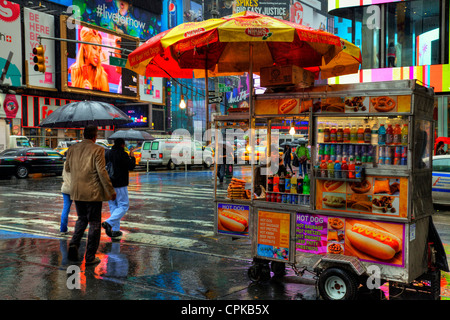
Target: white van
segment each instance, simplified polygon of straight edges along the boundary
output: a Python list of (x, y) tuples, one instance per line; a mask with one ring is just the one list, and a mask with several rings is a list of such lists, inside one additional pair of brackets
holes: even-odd
[(206, 168), (209, 168), (214, 162), (214, 157), (211, 151), (203, 147), (201, 142), (188, 140), (176, 139), (158, 139), (151, 141), (144, 141), (141, 148), (141, 163), (150, 167), (163, 167), (165, 166), (172, 171), (178, 165), (183, 165), (187, 162), (187, 165), (202, 165)]

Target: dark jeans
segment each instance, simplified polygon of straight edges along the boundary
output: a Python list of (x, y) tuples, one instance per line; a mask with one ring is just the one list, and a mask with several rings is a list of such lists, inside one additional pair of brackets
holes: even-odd
[(101, 216), (102, 202), (97, 202), (75, 201), (76, 211), (77, 211), (78, 219), (76, 223), (74, 233), (69, 245), (74, 245), (78, 248), (80, 245), (81, 240), (88, 225), (89, 227), (85, 258), (86, 261), (91, 261), (95, 259), (95, 255), (99, 246), (101, 233)]

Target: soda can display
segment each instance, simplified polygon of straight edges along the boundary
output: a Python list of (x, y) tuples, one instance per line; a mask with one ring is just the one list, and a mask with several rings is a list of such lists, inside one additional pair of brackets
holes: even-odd
[(362, 153), (361, 152), (361, 146), (357, 144), (354, 147), (355, 157), (361, 157)]
[(393, 163), (395, 165), (400, 165), (401, 163), (401, 158), (399, 157), (395, 157)]
[(286, 194), (283, 194), (282, 197), (282, 201), (280, 202), (284, 203), (287, 203), (287, 198)]
[(291, 198), (291, 204), (298, 204), (298, 195), (292, 195)]
[(395, 158), (395, 148), (397, 147), (393, 146), (388, 146), (386, 150), (387, 152), (387, 153), (386, 157), (390, 157), (391, 159)]
[(349, 144), (348, 147), (348, 157), (354, 157), (355, 155), (355, 148), (353, 144)]
[(396, 146), (395, 149), (395, 158), (401, 158), (402, 154), (402, 147), (400, 146)]
[(286, 197), (286, 203), (290, 203), (289, 204), (291, 203), (291, 198), (292, 198), (291, 194), (288, 194)]
[(402, 146), (404, 147), (400, 147), (402, 148), (401, 155), (402, 158), (407, 158), (407, 155), (408, 151), (407, 146)]
[(304, 195), (303, 204), (305, 205), (309, 205), (310, 201), (310, 195)]
[(386, 155), (386, 146), (379, 146), (379, 155), (378, 153), (379, 158), (384, 158)]
[(282, 195), (281, 194), (277, 194), (277, 201), (275, 202), (280, 203), (282, 202)]
[(392, 158), (388, 156), (387, 155), (384, 159), (384, 164), (387, 165), (391, 165), (392, 163), (393, 158)]
[(348, 144), (344, 144), (343, 146), (342, 144), (342, 152), (343, 156), (346, 155), (348, 156), (349, 152), (349, 146)]
[(342, 146), (341, 144), (337, 144), (335, 148), (336, 156), (342, 156)]
[(385, 163), (385, 158), (383, 157), (379, 157), (378, 160), (378, 164), (380, 165), (384, 165)]
[(401, 160), (400, 165), (405, 165), (406, 167), (407, 163), (407, 157), (402, 157)]
[(368, 145), (367, 148), (367, 162), (372, 163), (374, 159), (374, 150), (373, 145)]
[(330, 151), (331, 145), (329, 144), (324, 144), (324, 155), (330, 155)]

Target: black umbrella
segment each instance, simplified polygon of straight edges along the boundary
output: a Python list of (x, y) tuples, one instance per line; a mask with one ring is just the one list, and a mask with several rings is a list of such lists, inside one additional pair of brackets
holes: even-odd
[(71, 128), (80, 127), (85, 127), (88, 125), (104, 126), (121, 125), (132, 122), (131, 118), (122, 111), (113, 105), (104, 102), (96, 101), (79, 101), (70, 103), (58, 108), (38, 124), (42, 127)]
[(131, 130), (121, 130), (117, 131), (110, 136), (109, 135), (108, 140), (114, 140), (119, 138), (123, 138), (124, 140), (131, 141), (136, 141), (153, 140), (155, 139), (152, 135), (144, 131), (142, 131), (130, 129)]

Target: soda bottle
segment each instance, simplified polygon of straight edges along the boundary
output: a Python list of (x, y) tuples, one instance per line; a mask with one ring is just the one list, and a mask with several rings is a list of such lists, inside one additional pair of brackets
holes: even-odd
[(341, 175), (341, 165), (339, 161), (337, 160), (336, 159), (334, 166), (334, 172), (335, 178), (339, 178), (343, 177)]
[(381, 145), (385, 145), (386, 143), (386, 130), (384, 126), (384, 124), (381, 124), (379, 129), (378, 130), (378, 144)]
[(285, 191), (286, 193), (290, 193), (291, 191), (291, 178), (289, 174), (287, 174), (285, 178)]
[(328, 176), (327, 171), (328, 167), (327, 166), (327, 162), (324, 160), (322, 160), (320, 166), (321, 173), (321, 177), (326, 177)]
[(330, 178), (334, 178), (334, 165), (332, 160), (329, 160), (328, 163), (327, 167), (328, 171), (328, 177)]
[(279, 178), (278, 174), (275, 174), (275, 175), (273, 179), (273, 192), (280, 192), (279, 189)]
[(357, 132), (357, 142), (360, 143), (364, 143), (364, 133), (365, 131), (362, 125), (359, 125)]
[(341, 125), (339, 125), (337, 131), (337, 141), (338, 143), (342, 143), (343, 141), (343, 129)]
[(349, 125), (346, 125), (343, 132), (343, 142), (346, 143), (350, 143), (350, 129)]
[(268, 191), (271, 192), (273, 191), (273, 176), (269, 176), (268, 179)]
[(332, 126), (331, 130), (330, 131), (330, 142), (332, 143), (336, 143), (337, 141), (337, 133), (336, 126)]
[(324, 124), (322, 123), (319, 124), (318, 133), (318, 143), (323, 143), (324, 141)]
[(350, 162), (348, 166), (349, 173), (349, 177), (350, 179), (354, 179), (355, 177), (355, 163), (353, 157), (351, 157), (350, 160)]
[(371, 134), (371, 144), (375, 145), (378, 144), (378, 125), (376, 124), (372, 127)]
[(326, 126), (324, 130), (324, 135), (323, 142), (328, 143), (330, 142), (330, 131), (329, 126)]
[(393, 144), (396, 145), (401, 145), (401, 144), (402, 134), (401, 136), (402, 131), (400, 125), (401, 124), (396, 124), (394, 130)]
[(408, 144), (408, 124), (404, 124), (402, 129), (401, 132), (401, 144), (405, 146)]
[(341, 174), (342, 178), (347, 179), (348, 177), (348, 172), (349, 168), (346, 160), (344, 160), (342, 161), (341, 170)]
[(303, 194), (309, 195), (310, 193), (310, 180), (306, 172), (303, 182)]
[(361, 178), (362, 174), (362, 163), (360, 158), (358, 157), (357, 157), (355, 165), (355, 177), (357, 178)]
[(353, 143), (357, 143), (357, 130), (356, 125), (352, 125), (350, 132), (350, 142)]
[(393, 143), (393, 139), (394, 131), (391, 124), (388, 124), (388, 126), (386, 130), (386, 142), (385, 140), (386, 145), (392, 145)]
[(331, 146), (330, 144), (326, 144), (324, 148), (324, 157), (323, 159), (327, 162), (330, 158), (330, 150)]
[(371, 143), (371, 135), (372, 133), (369, 125), (366, 125), (366, 127), (364, 131), (364, 143), (368, 143), (367, 144)]
[(291, 193), (296, 194), (297, 192), (297, 176), (294, 174), (293, 173), (291, 180), (291, 188), (290, 186)]
[(281, 175), (279, 179), (279, 188), (278, 186), (279, 192), (285, 192), (285, 178), (284, 173), (281, 173)]
[(297, 193), (299, 194), (303, 194), (303, 178), (299, 176), (297, 180)]

